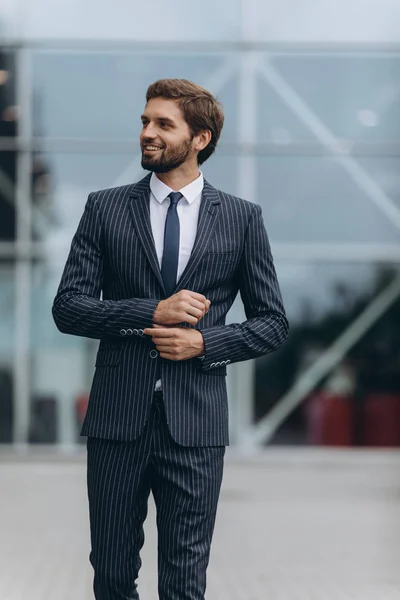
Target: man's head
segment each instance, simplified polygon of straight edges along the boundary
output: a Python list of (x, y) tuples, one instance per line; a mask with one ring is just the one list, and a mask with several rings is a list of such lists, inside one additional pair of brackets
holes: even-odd
[(154, 82), (148, 89), (146, 95), (147, 103), (142, 118), (143, 125), (140, 140), (142, 152), (142, 167), (151, 171), (163, 173), (176, 169), (184, 163), (194, 161), (199, 165), (204, 163), (215, 150), (223, 126), (224, 118), (222, 107), (210, 92), (198, 85), (183, 79), (165, 79)]

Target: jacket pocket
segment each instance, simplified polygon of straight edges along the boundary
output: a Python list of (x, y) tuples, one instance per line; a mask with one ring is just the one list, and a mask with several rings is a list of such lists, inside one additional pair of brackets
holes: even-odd
[(207, 377), (211, 376), (226, 377), (227, 373), (227, 369), (225, 365), (217, 368), (210, 368), (212, 369), (202, 371), (202, 374), (209, 376)]
[(95, 367), (114, 366), (120, 362), (122, 349), (118, 348), (119, 349), (102, 349), (98, 350), (96, 358)]

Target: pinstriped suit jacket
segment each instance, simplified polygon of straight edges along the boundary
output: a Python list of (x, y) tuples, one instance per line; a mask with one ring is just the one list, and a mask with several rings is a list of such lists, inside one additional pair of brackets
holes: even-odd
[[(172, 437), (183, 446), (211, 446), (228, 444), (228, 419), (226, 381), (226, 365), (264, 355), (278, 348), (287, 336), (288, 326), (260, 207), (254, 204), (217, 190), (205, 181), (196, 237), (191, 257), (174, 291), (187, 289), (201, 293), (211, 300), (210, 310), (196, 326), (205, 338), (205, 360), (170, 361), (155, 357), (153, 340), (143, 334), (143, 328), (152, 326), (152, 317), (158, 302), (166, 297), (151, 230), (149, 204), (150, 192), (149, 175), (138, 183), (91, 193), (73, 241), (53, 307), (53, 316), (57, 326), (64, 333), (101, 339), (86, 417), (82, 429), (82, 435), (129, 441), (136, 439), (143, 429), (149, 413), (158, 370), (161, 374), (167, 419)], [(240, 324), (225, 325), (225, 318), (239, 290), (248, 320)]]

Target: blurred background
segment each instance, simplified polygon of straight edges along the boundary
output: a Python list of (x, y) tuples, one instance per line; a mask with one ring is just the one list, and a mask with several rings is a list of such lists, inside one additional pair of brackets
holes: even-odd
[[(213, 185), (261, 205), (291, 326), (288, 342), (274, 355), (228, 367), (231, 445), (228, 451), (208, 580), (209, 600), (350, 600), (400, 600), (399, 541), (400, 379), (400, 0), (202, 0), (146, 0), (0, 0), (0, 600), (87, 600), (93, 598), (85, 478), (85, 441), (79, 434), (94, 370), (97, 341), (59, 334), (52, 320), (51, 308), (70, 244), (90, 191), (135, 182), (142, 177), (138, 139), (147, 86), (160, 77), (186, 77), (210, 89), (225, 105), (226, 122), (216, 155), (204, 164), (204, 174)], [(155, 514), (150, 501), (140, 590), (142, 600), (157, 598)], [(239, 300), (228, 314), (228, 323), (245, 319)]]
[[(240, 448), (270, 444), (363, 447), (400, 446), (400, 5), (397, 0), (372, 1), (350, 0), (342, 4), (332, 1), (254, 0), (190, 3), (180, 0), (132, 4), (126, 0), (0, 0), (0, 444), (49, 444), (68, 449), (82, 443), (79, 433), (93, 372), (97, 342), (59, 334), (52, 320), (51, 308), (72, 237), (90, 191), (137, 181), (142, 175), (138, 138), (147, 85), (162, 77), (186, 77), (210, 89), (223, 103), (227, 121), (217, 153), (204, 166), (205, 177), (215, 186), (261, 205), (291, 326), (290, 338), (280, 352), (253, 362), (231, 365), (228, 376), (232, 444)], [(228, 323), (244, 319), (239, 300), (229, 314)]]

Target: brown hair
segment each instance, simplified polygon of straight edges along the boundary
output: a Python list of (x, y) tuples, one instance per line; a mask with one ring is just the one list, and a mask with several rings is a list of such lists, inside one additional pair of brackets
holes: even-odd
[(224, 123), (224, 113), (221, 105), (208, 90), (192, 82), (185, 79), (161, 79), (149, 86), (146, 95), (146, 102), (153, 98), (160, 97), (176, 100), (183, 113), (184, 118), (194, 135), (198, 135), (199, 131), (208, 130), (211, 132), (211, 139), (208, 145), (198, 153), (198, 162), (201, 166), (214, 152)]

